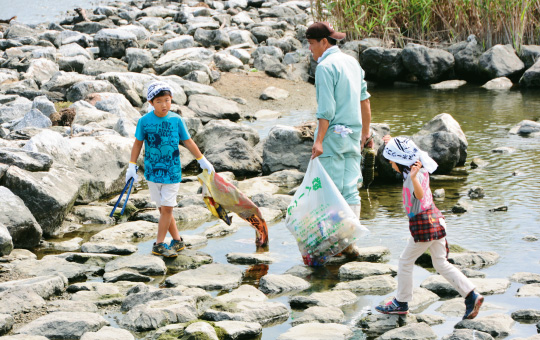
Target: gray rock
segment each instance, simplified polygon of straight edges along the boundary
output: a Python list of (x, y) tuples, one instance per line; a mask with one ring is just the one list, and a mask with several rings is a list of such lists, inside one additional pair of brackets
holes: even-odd
[(275, 38), (279, 37), (281, 32), (274, 30), (272, 27), (268, 26), (256, 26), (252, 28), (251, 28), (250, 32), (256, 39), (259, 43), (265, 42), (270, 38)]
[(278, 302), (258, 301), (243, 300), (241, 301), (231, 301), (226, 304), (223, 304), (219, 302), (205, 311), (202, 318), (206, 320), (217, 321), (231, 320), (232, 321), (257, 322), (263, 326), (275, 323), (283, 322), (287, 320), (289, 316), (289, 311), (283, 303)]
[(45, 300), (40, 296), (33, 291), (23, 290), (17, 290), (13, 291), (8, 291), (0, 292), (0, 299), (2, 300), (2, 304), (0, 304), (0, 314), (9, 314), (13, 315), (21, 313), (28, 313), (34, 311), (38, 308), (40, 308), (46, 304)]
[(137, 246), (131, 244), (123, 243), (125, 244), (120, 243), (102, 242), (85, 242), (81, 247), (81, 251), (85, 253), (100, 253), (122, 255), (128, 255), (137, 252)]
[(57, 34), (53, 41), (52, 41), (55, 46), (60, 47), (63, 45), (67, 45), (69, 44), (76, 43), (80, 45), (85, 48), (89, 46), (90, 39), (88, 35), (73, 31), (68, 30), (64, 30)]
[[(182, 271), (183, 270), (194, 269), (206, 264), (209, 264), (213, 262), (212, 256), (206, 253), (198, 251), (188, 249), (184, 249), (176, 258), (169, 259), (165, 259), (165, 263), (168, 269), (174, 272)], [(193, 240), (188, 242), (188, 238), (185, 238), (186, 245), (193, 246), (192, 244)]]
[(339, 308), (335, 307), (322, 307), (314, 306), (316, 307), (311, 307), (305, 310), (300, 317), (295, 318), (291, 323), (293, 327), (297, 325), (311, 322), (326, 323), (343, 323), (345, 319), (345, 315)]
[(111, 59), (99, 60), (92, 60), (85, 62), (82, 71), (83, 74), (91, 76), (97, 76), (103, 73), (112, 72), (128, 72), (128, 64), (118, 59), (110, 58)]
[(137, 122), (140, 117), (141, 117), (138, 111), (133, 108), (130, 103), (123, 94), (115, 93), (101, 93), (94, 95), (93, 101), (96, 108), (102, 111), (108, 112), (120, 118), (124, 117), (129, 119), (134, 122)]
[(474, 186), (469, 189), (468, 194), (469, 198), (473, 199), (482, 198), (485, 196), (485, 193), (483, 188), (479, 186)]
[(121, 306), (121, 311), (127, 311), (132, 310), (135, 306), (145, 305), (152, 301), (158, 301), (176, 296), (191, 297), (196, 299), (196, 301), (201, 302), (211, 298), (210, 294), (203, 290), (198, 288), (194, 288), (178, 287), (180, 288), (163, 289), (159, 289), (128, 294), (129, 298), (124, 300)]
[(540, 297), (540, 283), (533, 283), (529, 284), (526, 284), (519, 288), (516, 295), (518, 297), (532, 297), (537, 296), (535, 297)]
[(250, 146), (256, 146), (259, 142), (259, 136), (256, 130), (253, 128), (226, 120), (214, 120), (206, 124), (200, 132), (194, 139), (197, 145), (204, 151), (208, 150), (220, 144), (224, 144), (233, 139), (240, 138), (244, 139)]
[(521, 283), (523, 284), (540, 283), (540, 274), (535, 273), (523, 272), (519, 272), (514, 274), (510, 277), (510, 281), (515, 282)]
[(513, 320), (520, 322), (527, 322), (527, 323), (540, 321), (540, 310), (530, 309), (522, 309), (512, 312), (511, 316)]
[(442, 188), (441, 188), (433, 191), (433, 198), (437, 199), (441, 199), (445, 197), (445, 190)]
[(116, 89), (110, 82), (101, 80), (93, 80), (89, 81), (84, 81), (78, 82), (71, 86), (66, 93), (66, 97), (68, 101), (75, 102), (79, 100), (84, 100), (89, 95), (93, 93), (119, 93)]
[(94, 303), (90, 302), (81, 301), (61, 300), (55, 300), (53, 301), (48, 301), (46, 305), (48, 312), (81, 312), (98, 313), (98, 308)]
[[(59, 71), (46, 83), (42, 87), (43, 90), (53, 92), (60, 92), (66, 94), (69, 88), (75, 84), (83, 81), (90, 80), (90, 77), (74, 72), (69, 72)], [(80, 70), (82, 72), (82, 66)]]
[(409, 43), (401, 53), (401, 57), (404, 67), (418, 79), (421, 83), (434, 83), (441, 80), (453, 68), (455, 60), (452, 54), (443, 50), (429, 48), (421, 45)]
[(234, 69), (243, 67), (243, 63), (241, 60), (234, 56), (229, 54), (221, 53), (216, 53), (214, 56), (214, 60), (218, 69), (224, 72), (229, 72)]
[(443, 337), (442, 340), (493, 340), (493, 338), (490, 334), (483, 332), (474, 330), (464, 329), (455, 329), (454, 332), (448, 335)]
[(506, 77), (500, 77), (491, 80), (484, 84), (482, 87), (489, 90), (505, 90), (510, 89), (513, 85), (512, 81)]
[[(106, 81), (112, 84), (118, 90), (113, 92), (119, 92), (124, 95), (131, 105), (139, 107), (143, 105), (146, 101), (147, 87), (157, 79), (152, 75), (129, 72), (108, 72), (100, 74), (97, 78), (98, 79)], [(174, 93), (173, 98), (173, 102), (179, 101), (181, 105), (187, 100), (181, 89), (169, 81), (165, 81), (173, 88), (173, 91), (177, 90), (181, 93)], [(128, 106), (125, 108), (129, 111), (137, 111)], [(140, 114), (137, 112), (137, 116), (140, 117)], [(132, 117), (136, 117), (134, 113)]]
[(265, 100), (276, 100), (285, 99), (289, 96), (289, 92), (285, 90), (271, 86), (270, 86), (263, 91), (260, 96), (260, 99)]
[(345, 325), (334, 323), (327, 323), (323, 324), (315, 322), (298, 325), (291, 328), (286, 332), (280, 335), (276, 340), (342, 340), (351, 339), (353, 335), (352, 331)]
[(0, 113), (0, 123), (3, 123), (22, 118), (27, 112), (31, 110), (32, 106), (32, 101), (25, 98), (14, 95), (10, 96), (6, 96), (1, 100)]
[(458, 200), (458, 201), (452, 208), (452, 212), (455, 213), (463, 213), (469, 211), (472, 207), (469, 202), (468, 200), (463, 197)]
[(384, 295), (389, 293), (393, 291), (397, 288), (397, 283), (395, 279), (390, 275), (378, 275), (364, 278), (360, 280), (356, 280), (338, 283), (333, 289), (338, 290), (349, 290), (356, 293), (368, 295)]
[(441, 324), (443, 324), (446, 320), (444, 317), (436, 315), (422, 314), (417, 314), (416, 317), (418, 322), (423, 322), (429, 325), (430, 326)]
[(185, 77), (191, 73), (195, 71), (200, 71), (206, 74), (209, 78), (211, 71), (209, 67), (205, 64), (197, 61), (188, 60), (184, 60), (173, 66), (163, 73), (164, 76), (171, 75), (176, 75), (181, 77)]
[(221, 328), (227, 337), (234, 340), (246, 338), (255, 337), (262, 333), (262, 328), (260, 324), (256, 322), (229, 321), (228, 321), (219, 321), (215, 322), (215, 326)]
[(436, 84), (432, 84), (430, 87), (435, 90), (441, 90), (456, 89), (466, 84), (467, 82), (463, 80), (448, 80)]
[(91, 275), (101, 271), (101, 268), (93, 265), (70, 262), (60, 256), (48, 255), (39, 260), (31, 260), (18, 262), (14, 264), (13, 271), (27, 276), (45, 276), (58, 273), (66, 277), (70, 282), (83, 280), (87, 278), (88, 275)]
[(7, 314), (0, 314), (0, 335), (3, 335), (9, 332), (13, 327), (14, 323), (14, 319), (11, 315)]
[(191, 95), (190, 98), (188, 107), (195, 112), (197, 117), (200, 118), (203, 123), (207, 123), (214, 119), (228, 119), (234, 121), (241, 119), (241, 112), (236, 102), (223, 98), (206, 95)]
[(524, 70), (525, 66), (516, 54), (514, 49), (509, 45), (495, 45), (481, 55), (478, 62), (478, 66), (483, 75), (491, 79), (501, 77), (506, 77), (511, 78), (519, 74)]
[(197, 61), (208, 65), (213, 59), (213, 52), (207, 49), (198, 47), (194, 47), (190, 48), (186, 48), (178, 50), (174, 50), (167, 53), (156, 61), (154, 65), (154, 69), (160, 74), (164, 72), (176, 64), (184, 60)]
[(114, 271), (108, 272), (103, 275), (103, 281), (112, 283), (120, 281), (139, 282), (148, 282), (153, 281), (151, 277), (134, 272), (130, 270), (118, 270)]
[(96, 33), (94, 37), (94, 41), (99, 48), (99, 55), (104, 58), (111, 58), (109, 57), (120, 58), (126, 55), (126, 49), (130, 47), (134, 47), (137, 39), (137, 36), (133, 33), (125, 29), (104, 29)]
[(88, 60), (93, 59), (93, 57), (88, 51), (78, 44), (74, 43), (71, 44), (63, 45), (58, 49), (58, 53), (59, 53), (64, 57), (71, 57), (82, 56), (86, 58)]
[(144, 240), (148, 240), (157, 237), (157, 224), (144, 221), (134, 221), (120, 224), (110, 228), (101, 231), (91, 237), (89, 241), (92, 242), (124, 242), (127, 240), (139, 242)]
[(211, 79), (209, 74), (207, 72), (199, 70), (195, 70), (183, 77), (187, 80), (205, 85), (209, 85), (211, 83)]
[(273, 67), (277, 65), (277, 67), (282, 66), (280, 60), (274, 56), (266, 54), (261, 54), (254, 58), (254, 62), (253, 65), (257, 70), (264, 71), (270, 70)]
[(471, 278), (485, 278), (486, 274), (477, 270), (472, 269), (468, 268), (460, 268), (461, 271), (466, 277)]
[(11, 131), (16, 131), (24, 129), (30, 127), (40, 128), (44, 129), (52, 126), (51, 120), (40, 111), (36, 109), (32, 109), (24, 115), (24, 117), (11, 127)]
[(135, 338), (129, 331), (122, 329), (106, 326), (95, 332), (90, 332), (84, 333), (80, 340), (134, 340)]
[(230, 37), (225, 31), (221, 30), (209, 30), (202, 28), (198, 28), (195, 32), (193, 37), (195, 41), (201, 44), (202, 46), (207, 47), (225, 48), (231, 45)]
[(276, 125), (270, 131), (268, 136), (263, 142), (263, 163), (262, 168), (263, 174), (270, 174), (277, 171), (288, 169), (296, 169), (302, 172), (306, 171), (308, 162), (311, 156), (311, 151), (313, 142), (313, 138), (307, 137), (303, 137), (302, 132), (299, 128), (280, 125)]
[(126, 48), (126, 57), (128, 61), (128, 71), (133, 72), (141, 72), (145, 68), (150, 68), (154, 61), (154, 59), (150, 51), (144, 49), (136, 48)]
[(49, 118), (52, 113), (56, 112), (56, 110), (54, 104), (45, 96), (40, 96), (35, 98), (34, 99), (32, 105), (32, 109), (36, 109), (40, 111), (43, 114)]
[(112, 225), (116, 224), (114, 217), (110, 217), (111, 210), (109, 206), (89, 205), (80, 205), (73, 208), (72, 213), (81, 223), (85, 224), (89, 223), (94, 224), (103, 224)]
[(250, 53), (246, 50), (237, 48), (229, 48), (228, 50), (231, 54), (233, 56), (240, 60), (243, 64), (248, 64), (251, 56), (250, 57)]
[(188, 270), (171, 276), (166, 279), (165, 284), (170, 287), (175, 287), (179, 285), (182, 285), (190, 287), (198, 287), (207, 290), (218, 290), (235, 288), (240, 285), (243, 275), (242, 271), (234, 265), (213, 263), (214, 264), (208, 264), (192, 270)]
[(291, 197), (287, 195), (274, 195), (267, 193), (260, 193), (252, 196), (251, 199), (258, 207), (264, 207), (281, 210), (281, 211), (285, 211), (290, 203)]
[(103, 317), (96, 313), (74, 312), (55, 312), (41, 317), (20, 328), (15, 332), (18, 334), (41, 335), (49, 338), (58, 339), (64, 339), (79, 338), (85, 333), (99, 330), (108, 323)]
[(449, 50), (453, 55), (455, 60), (454, 71), (459, 78), (473, 81), (477, 80), (480, 75), (480, 72), (478, 66), (478, 61), (482, 53), (482, 48), (480, 44), (478, 44), (476, 38), (472, 35), (467, 42), (461, 42), (450, 47)]
[(367, 262), (350, 262), (340, 267), (339, 271), (339, 275), (340, 279), (345, 280), (355, 280), (362, 279), (369, 276), (380, 275), (385, 275), (389, 274), (393, 276), (397, 275), (397, 267), (393, 265), (383, 264), (379, 264)]
[(376, 339), (385, 340), (400, 340), (404, 339), (419, 340), (438, 339), (437, 335), (434, 332), (426, 323), (421, 322), (413, 324), (397, 328), (398, 329), (391, 330), (385, 333)]
[(0, 257), (9, 255), (12, 252), (13, 248), (13, 241), (11, 236), (7, 228), (4, 224), (0, 223)]
[(236, 138), (231, 140), (226, 141), (225, 144), (218, 144), (211, 148), (206, 150), (205, 154), (207, 158), (213, 165), (218, 172), (227, 171), (231, 171), (237, 176), (253, 176), (261, 173), (262, 165), (262, 159), (257, 151), (242, 138)]
[(467, 267), (480, 268), (487, 267), (493, 265), (497, 263), (500, 257), (496, 252), (463, 252), (459, 253), (450, 253), (448, 258), (449, 262), (461, 267)]
[(226, 256), (228, 262), (235, 264), (269, 264), (275, 262), (275, 261), (272, 257), (265, 253), (227, 253)]
[(525, 68), (529, 68), (533, 65), (539, 60), (540, 60), (540, 46), (534, 45), (521, 45), (520, 49), (520, 53), (519, 55), (521, 60), (524, 62)]
[(251, 32), (244, 30), (233, 30), (229, 31), (229, 36), (231, 41), (231, 45), (235, 46), (237, 45), (241, 45), (245, 44), (249, 46), (253, 46), (257, 43), (257, 39), (253, 36)]
[(50, 80), (55, 73), (59, 71), (58, 65), (54, 62), (44, 58), (40, 58), (31, 60), (28, 68), (26, 72), (23, 77), (27, 79), (33, 79), (39, 86), (45, 83)]
[(41, 153), (28, 151), (20, 149), (12, 148), (0, 148), (0, 163), (10, 165), (14, 165), (22, 169), (30, 171), (48, 171), (53, 163), (53, 159), (49, 155)]
[(536, 236), (532, 235), (528, 235), (524, 237), (521, 239), (529, 242), (534, 242), (538, 241), (538, 238)]
[[(510, 282), (506, 279), (492, 279), (472, 278), (471, 281), (476, 287), (477, 292), (484, 295), (501, 294), (505, 292), (510, 286)], [(449, 282), (440, 275), (432, 275), (422, 282), (421, 287), (429, 290), (440, 296), (456, 296), (459, 294)]]
[(456, 329), (470, 329), (479, 331), (484, 332), (489, 334), (495, 338), (502, 338), (507, 337), (510, 333), (514, 322), (510, 316), (503, 314), (493, 314), (491, 315), (482, 317), (478, 317), (473, 320), (463, 320), (457, 323), (455, 326)]
[(352, 304), (354, 304), (358, 298), (355, 294), (350, 291), (344, 290), (334, 290), (336, 291), (322, 292), (314, 293), (308, 296), (301, 296), (299, 295), (290, 297), (289, 300), (291, 307), (296, 308), (305, 308), (313, 306), (334, 307), (340, 307)]
[(533, 121), (529, 120), (523, 120), (515, 126), (511, 128), (512, 129), (508, 132), (511, 134), (518, 134), (524, 136), (528, 136), (532, 134), (535, 134), (540, 132), (540, 123), (538, 122)]
[(360, 319), (357, 324), (357, 327), (361, 328), (362, 330), (368, 337), (373, 338), (381, 335), (389, 331), (412, 324), (418, 323), (417, 322), (416, 318), (413, 314), (401, 315), (372, 314), (367, 316)]
[(190, 48), (194, 46), (194, 41), (193, 36), (189, 35), (183, 35), (178, 37), (177, 37), (167, 40), (163, 45), (163, 52), (166, 53), (175, 50), (187, 48)]
[(282, 52), (286, 54), (286, 53), (293, 52), (302, 48), (302, 46), (301, 42), (296, 39), (295, 38), (290, 36), (287, 36), (279, 39), (273, 38), (268, 38), (267, 41), (267, 46), (274, 46), (279, 48)]
[(9, 250), (9, 243), (18, 248), (32, 248), (38, 245), (41, 239), (42, 233), (41, 227), (36, 220), (21, 198), (16, 195), (6, 187), (0, 186), (0, 224), (7, 228), (10, 236), (8, 241), (8, 237), (4, 235), (4, 251)]
[(145, 275), (157, 276), (158, 275), (163, 275), (167, 272), (165, 264), (161, 258), (156, 256), (148, 255), (132, 255), (124, 257), (120, 257), (108, 263), (105, 268), (106, 273), (124, 269), (128, 270), (132, 270), (140, 274)]
[(259, 288), (263, 293), (268, 294), (277, 294), (296, 291), (301, 291), (309, 288), (310, 284), (306, 281), (301, 278), (288, 274), (276, 275), (278, 274), (268, 274), (260, 278), (259, 284)]
[(196, 299), (189, 296), (173, 296), (168, 298), (156, 301), (150, 301), (145, 304), (136, 306), (132, 309), (120, 320), (119, 324), (124, 328), (138, 332), (143, 331), (152, 330), (165, 325), (175, 323), (188, 322), (197, 319)]
[(508, 155), (513, 153), (517, 150), (515, 148), (511, 147), (497, 147), (499, 148), (491, 149), (492, 153), (502, 154), (504, 155)]
[(10, 336), (5, 336), (1, 339), (6, 340), (48, 340), (48, 338), (42, 336), (34, 335), (8, 335)]
[(103, 23), (101, 22), (82, 22), (78, 23), (73, 26), (73, 30), (79, 32), (87, 34), (94, 34), (98, 32), (103, 29), (110, 28), (111, 28), (111, 26)]
[(47, 275), (33, 278), (11, 281), (0, 283), (0, 292), (10, 292), (21, 291), (26, 292), (31, 291), (43, 298), (48, 298), (62, 293), (67, 285), (67, 279), (62, 275)]
[(366, 78), (382, 82), (392, 82), (400, 78), (404, 72), (404, 68), (401, 57), (402, 49), (394, 48), (371, 47), (364, 50), (360, 56), (361, 64), (366, 73)]

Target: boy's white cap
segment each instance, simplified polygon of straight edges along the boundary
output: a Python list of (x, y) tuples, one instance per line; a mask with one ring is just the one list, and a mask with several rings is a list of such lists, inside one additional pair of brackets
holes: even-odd
[(426, 152), (419, 149), (413, 141), (406, 137), (394, 137), (386, 145), (383, 152), (383, 156), (387, 159), (396, 163), (409, 167), (414, 164), (418, 160), (420, 160), (423, 166), (429, 173), (433, 173), (437, 169), (438, 165)]
[(173, 96), (173, 91), (171, 87), (171, 86), (164, 82), (160, 81), (157, 81), (150, 84), (147, 91), (147, 100), (150, 101), (160, 92), (163, 91), (169, 91)]

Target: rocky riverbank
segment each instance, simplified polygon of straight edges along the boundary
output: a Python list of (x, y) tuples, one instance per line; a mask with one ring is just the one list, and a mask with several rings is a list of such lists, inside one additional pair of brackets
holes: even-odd
[[(263, 266), (284, 260), (271, 253), (237, 253), (231, 248), (224, 263), (216, 263), (207, 244), (212, 238), (229, 236), (248, 226), (236, 216), (231, 227), (212, 219), (199, 193), (199, 183), (191, 176), (182, 183), (174, 216), (184, 230), (207, 224), (202, 232), (183, 236), (189, 248), (173, 261), (145, 254), (138, 247), (156, 237), (158, 214), (143, 186), (131, 197), (128, 212), (123, 218), (108, 216), (123, 182), (137, 119), (147, 110), (143, 95), (149, 83), (158, 79), (169, 83), (175, 91), (173, 110), (183, 116), (195, 141), (218, 171), (229, 178), (260, 207), (267, 222), (281, 221), (294, 190), (301, 182), (311, 152), (313, 123), (298, 127), (277, 125), (261, 140), (258, 130), (237, 122), (246, 120), (273, 121), (287, 109), (309, 110), (315, 107), (313, 86), (308, 83), (315, 67), (303, 37), (310, 13), (308, 1), (277, 2), (232, 0), (203, 3), (121, 3), (97, 7), (93, 13), (65, 18), (63, 22), (31, 27), (14, 22), (2, 26), (0, 41), (0, 243), (0, 334), (10, 334), (6, 339), (165, 339), (169, 338), (232, 339), (260, 337), (266, 327), (285, 322), (296, 314), (289, 330), (280, 335), (278, 339), (347, 339), (353, 337), (353, 329), (361, 329), (369, 338), (400, 339), (411, 337), (424, 339), (437, 338), (430, 326), (445, 322), (444, 318), (419, 313), (441, 298), (456, 297), (457, 293), (436, 274), (423, 281), (411, 306), (415, 314), (408, 317), (368, 315), (351, 324), (344, 324), (344, 310), (364, 295), (385, 295), (396, 289), (396, 267), (386, 264), (390, 250), (383, 247), (362, 248), (361, 256), (351, 263), (342, 258), (334, 259), (339, 281), (334, 288), (312, 291), (314, 269), (298, 265), (278, 274), (266, 274)], [(472, 80), (508, 77), (495, 83), (538, 86), (537, 47), (524, 48), (519, 57), (505, 46), (481, 52), (473, 38), (443, 51), (412, 44), (402, 50), (381, 48), (381, 42), (371, 39), (344, 44), (343, 49), (361, 61), (369, 79), (378, 82), (405, 81), (449, 89), (449, 84), (437, 82), (479, 74)], [(440, 164), (439, 177), (466, 163), (468, 142), (457, 120), (444, 112), (425, 124), (412, 138)], [(468, 269), (495, 265), (500, 257), (494, 252), (453, 252), (449, 258), (473, 278), (481, 294), (502, 294), (510, 287), (510, 281), (524, 283), (517, 296), (538, 296), (538, 273), (518, 273), (510, 278), (484, 278), (482, 273)], [(444, 339), (501, 338), (509, 335), (514, 321), (540, 321), (538, 310), (524, 310), (457, 323), (455, 332)], [(538, 122), (523, 121), (510, 133), (537, 137), (540, 131)], [(463, 304), (455, 298), (440, 306), (442, 315), (462, 314)], [(385, 124), (373, 124), (377, 148), (391, 128)], [(189, 172), (195, 164), (191, 154), (181, 147), (182, 167)], [(51, 240), (82, 230), (90, 224), (95, 227), (83, 237), (71, 237), (61, 242)], [(377, 163), (380, 179), (396, 178), (384, 161)], [(31, 251), (37, 247), (52, 254), (39, 258)], [(119, 314), (112, 328), (107, 312)], [(476, 198), (483, 193), (477, 187), (468, 196)], [(68, 109), (60, 109), (58, 102), (67, 102)], [(288, 296), (287, 304), (276, 300)]]

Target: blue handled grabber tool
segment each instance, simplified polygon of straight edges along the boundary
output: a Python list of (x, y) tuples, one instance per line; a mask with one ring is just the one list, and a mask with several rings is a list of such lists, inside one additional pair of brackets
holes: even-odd
[(126, 196), (120, 215), (123, 215), (131, 192), (134, 180), (134, 178), (133, 177), (128, 180), (128, 181), (122, 191), (116, 203), (115, 204), (113, 209), (110, 214), (110, 217), (113, 217), (113, 215), (116, 209), (121, 201), (124, 194), (128, 188), (129, 185), (129, 189)]

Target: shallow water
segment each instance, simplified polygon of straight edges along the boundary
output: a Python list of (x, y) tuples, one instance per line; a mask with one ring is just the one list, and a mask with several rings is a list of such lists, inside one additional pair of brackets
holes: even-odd
[[(534, 235), (540, 239), (540, 185), (537, 175), (540, 171), (540, 138), (533, 139), (508, 134), (509, 129), (523, 119), (538, 119), (540, 115), (540, 92), (490, 91), (468, 86), (458, 90), (438, 91), (415, 87), (399, 88), (370, 88), (373, 123), (389, 123), (392, 135), (411, 135), (437, 114), (444, 112), (449, 113), (460, 123), (469, 143), (467, 165), (452, 172), (458, 180), (432, 180), (432, 189), (445, 188), (446, 198), (435, 203), (447, 218), (448, 241), (474, 251), (495, 251), (502, 257), (496, 265), (481, 270), (489, 278), (507, 278), (518, 271), (540, 273), (540, 241), (530, 243), (521, 239), (525, 236)], [(362, 189), (362, 223), (372, 232), (359, 242), (360, 246), (387, 246), (391, 251), (390, 263), (395, 265), (409, 235), (408, 223), (401, 206), (401, 187), (399, 183), (388, 184), (374, 183), (369, 190)], [(269, 252), (277, 261), (267, 266), (239, 266), (246, 270), (245, 283), (257, 286), (259, 277), (267, 273), (281, 274), (293, 266), (303, 264), (295, 241), (282, 221), (269, 223), (270, 241)], [(213, 255), (214, 262), (227, 263), (226, 254), (230, 252), (255, 252), (254, 231), (247, 226), (226, 237), (209, 239), (208, 245), (200, 250)], [(508, 314), (519, 309), (538, 309), (538, 298), (519, 298), (514, 297), (521, 284), (513, 283), (506, 293), (486, 297), (486, 303), (497, 306), (494, 310), (482, 311), (481, 315), (496, 313)], [(294, 111), (277, 120), (243, 122), (256, 128), (263, 139), (275, 124), (294, 125), (314, 119), (314, 113), (306, 111)], [(347, 318), (346, 323), (353, 326), (372, 307), (393, 294), (382, 296), (361, 295), (355, 304), (344, 309)], [(338, 266), (320, 268), (308, 279), (313, 286), (306, 293), (331, 289), (337, 282)], [(486, 194), (484, 198), (470, 201), (473, 209), (463, 214), (453, 214), (450, 210), (460, 197), (467, 196), (468, 189), (475, 185), (483, 187)], [(288, 321), (264, 328), (261, 339), (270, 340), (289, 329), (291, 320), (301, 314), (293, 310)], [(535, 325), (515, 323), (510, 338), (536, 335)], [(446, 316), (446, 323), (432, 327), (439, 337), (450, 333), (460, 317)], [(418, 266), (414, 270), (414, 280), (416, 287), (432, 273)], [(69, 237), (80, 236), (86, 239), (102, 228), (88, 225), (84, 234), (80, 231), (64, 236)], [(469, 165), (472, 157), (479, 157), (489, 163), (485, 168), (471, 169)], [(490, 150), (501, 146), (513, 147), (517, 150), (511, 155), (494, 154)], [(207, 222), (194, 229), (182, 230), (180, 234), (198, 234), (216, 222)], [(149, 254), (153, 240), (139, 244), (139, 253)], [(428, 307), (423, 313), (441, 315), (435, 310), (443, 303), (439, 301)], [(110, 313), (104, 316), (114, 325), (122, 313)], [(508, 211), (490, 213), (489, 209), (501, 205), (508, 205)], [(288, 295), (270, 299), (288, 305)], [(355, 329), (357, 340), (364, 337), (360, 329)], [(165, 278), (157, 278), (150, 284), (159, 285)]]

